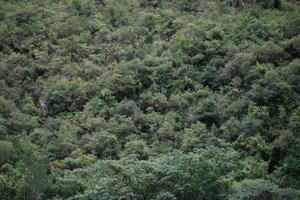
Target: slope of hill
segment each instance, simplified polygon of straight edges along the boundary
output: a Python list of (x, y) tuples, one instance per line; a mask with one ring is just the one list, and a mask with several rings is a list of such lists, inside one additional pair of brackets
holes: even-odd
[(268, 1), (150, 0), (0, 0), (0, 199), (29, 200), (49, 199), (54, 200), (115, 200), (119, 199), (188, 200), (194, 199), (205, 200), (227, 199), (232, 200), (293, 200), (299, 198), (300, 180), (300, 3), (281, 0)]

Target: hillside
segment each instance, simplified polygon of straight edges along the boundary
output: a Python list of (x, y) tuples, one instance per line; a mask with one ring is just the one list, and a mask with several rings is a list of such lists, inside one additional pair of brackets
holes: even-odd
[(300, 2), (280, 0), (236, 0), (230, 1), (204, 0), (12, 0), (0, 0), (0, 200), (134, 200), (297, 200), (300, 196)]

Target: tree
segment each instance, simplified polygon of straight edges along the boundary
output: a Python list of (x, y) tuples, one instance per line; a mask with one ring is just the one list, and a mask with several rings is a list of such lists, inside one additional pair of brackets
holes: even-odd
[(82, 82), (79, 80), (75, 81), (65, 81), (59, 82), (53, 85), (48, 90), (46, 96), (46, 103), (47, 113), (51, 116), (56, 115), (63, 112), (72, 112), (80, 110), (82, 110), (84, 106), (88, 99), (87, 98), (85, 91), (82, 90)]
[(290, 189), (282, 189), (277, 186), (267, 182), (260, 180), (245, 180), (240, 183), (236, 184), (234, 188), (234, 194), (232, 195), (230, 199), (235, 200), (278, 200), (282, 199), (291, 200), (296, 200), (298, 199), (295, 191), (294, 191)]

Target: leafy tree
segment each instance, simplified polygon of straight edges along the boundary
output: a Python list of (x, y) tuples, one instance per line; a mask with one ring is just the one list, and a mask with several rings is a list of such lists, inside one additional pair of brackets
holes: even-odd
[(285, 199), (297, 199), (296, 194), (293, 190), (286, 189), (282, 189), (275, 185), (265, 182), (261, 180), (246, 180), (241, 183), (236, 185), (234, 190), (235, 192), (230, 199), (251, 199), (255, 200), (264, 199), (268, 200)]
[(47, 113), (52, 116), (58, 114), (62, 112), (72, 112), (80, 110), (82, 110), (84, 105), (87, 101), (87, 97), (84, 91), (82, 91), (82, 83), (79, 82), (81, 81), (70, 81), (72, 82), (62, 81), (64, 82), (59, 82), (50, 87), (46, 95), (46, 101)]
[(125, 144), (124, 155), (137, 154), (139, 159), (148, 159), (150, 153), (150, 149), (149, 148), (144, 140), (133, 140), (135, 141), (130, 141)]
[(120, 149), (120, 145), (118, 141), (116, 136), (111, 134), (108, 134), (104, 132), (95, 132), (89, 139), (89, 143), (87, 147), (92, 153), (100, 158), (117, 158), (119, 154)]

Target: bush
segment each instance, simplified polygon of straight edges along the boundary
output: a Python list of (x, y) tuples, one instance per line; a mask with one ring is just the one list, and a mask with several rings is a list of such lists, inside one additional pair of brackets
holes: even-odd
[(84, 106), (88, 99), (86, 95), (85, 91), (82, 90), (82, 83), (79, 81), (61, 81), (51, 86), (48, 90), (46, 94), (46, 102), (47, 114), (51, 116), (57, 115), (57, 114), (65, 112), (73, 112), (82, 110)]
[(138, 112), (139, 108), (137, 106), (134, 101), (127, 101), (123, 100), (123, 101), (116, 105), (116, 114), (123, 115), (127, 116), (127, 117), (131, 116), (135, 113)]
[[(12, 143), (7, 141), (1, 140), (0, 141), (0, 166), (4, 165), (6, 163), (14, 163), (16, 161), (17, 155)], [(0, 170), (1, 172), (1, 168)]]
[(89, 142), (87, 148), (95, 155), (99, 158), (117, 158), (119, 155), (120, 149), (120, 145), (116, 136), (105, 132), (96, 132), (94, 133), (93, 133), (89, 140)]
[(130, 141), (125, 144), (124, 155), (126, 156), (132, 154), (136, 154), (138, 157), (138, 159), (142, 159), (143, 160), (148, 159), (150, 151), (150, 149), (149, 148), (144, 140), (133, 140), (135, 141)]

